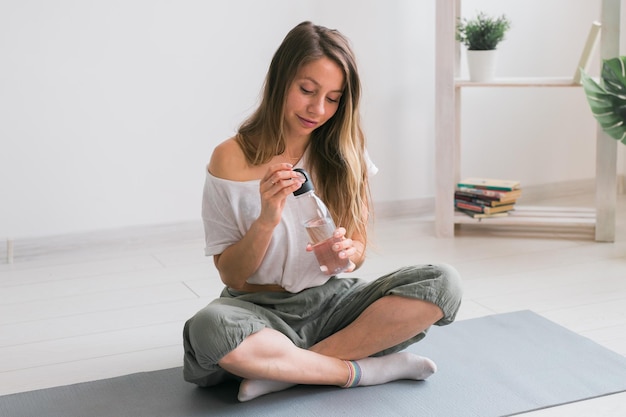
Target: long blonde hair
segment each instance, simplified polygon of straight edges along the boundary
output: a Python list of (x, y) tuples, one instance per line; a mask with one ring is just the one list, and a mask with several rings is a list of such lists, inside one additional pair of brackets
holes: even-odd
[(285, 150), (284, 131), (284, 108), (287, 92), (298, 71), (303, 65), (324, 57), (331, 59), (343, 70), (345, 82), (337, 111), (326, 123), (312, 132), (308, 155), (309, 169), (316, 181), (315, 186), (316, 192), (329, 208), (336, 223), (346, 228), (348, 238), (355, 232), (363, 236), (364, 245), (367, 241), (367, 224), (369, 209), (369, 185), (365, 154), (365, 138), (361, 127), (359, 106), (361, 91), (361, 86), (355, 58), (347, 39), (340, 32), (303, 21), (289, 32), (275, 53), (266, 76), (260, 107), (241, 125), (236, 138), (250, 165), (262, 165)]

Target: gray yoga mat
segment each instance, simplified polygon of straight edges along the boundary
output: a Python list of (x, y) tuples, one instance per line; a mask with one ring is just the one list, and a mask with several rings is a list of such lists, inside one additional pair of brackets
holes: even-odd
[(511, 415), (610, 394), (626, 390), (626, 358), (529, 311), (522, 311), (462, 321), (443, 328), (433, 327), (425, 340), (407, 349), (429, 357), (438, 363), (439, 371), (426, 381), (398, 381), (379, 386), (344, 389), (332, 387), (298, 386), (285, 391), (267, 395), (246, 403), (239, 403), (236, 399), (238, 384), (234, 382), (207, 389), (198, 388), (183, 381), (180, 368), (141, 373), (103, 380), (16, 394), (0, 397), (0, 415), (8, 417), (186, 417), (217, 416), (258, 417), (409, 416), (482, 417)]

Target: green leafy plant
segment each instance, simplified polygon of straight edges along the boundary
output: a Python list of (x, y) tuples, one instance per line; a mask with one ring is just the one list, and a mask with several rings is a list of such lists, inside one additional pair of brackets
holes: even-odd
[(474, 19), (460, 19), (456, 29), (456, 39), (465, 45), (470, 50), (491, 50), (496, 49), (497, 45), (504, 39), (506, 32), (510, 29), (511, 23), (505, 15), (496, 18), (488, 16), (484, 13), (480, 11)]
[(612, 138), (626, 144), (626, 56), (621, 56), (603, 61), (601, 76), (601, 85), (592, 78), (581, 68), (581, 81), (589, 104), (593, 115), (603, 130)]

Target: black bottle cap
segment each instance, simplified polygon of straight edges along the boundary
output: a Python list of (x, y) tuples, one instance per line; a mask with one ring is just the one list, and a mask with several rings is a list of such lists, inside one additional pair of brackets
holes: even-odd
[(297, 169), (292, 170), (299, 173), (304, 177), (305, 181), (298, 190), (294, 191), (293, 194), (294, 196), (298, 196), (307, 192), (315, 190), (314, 189), (314, 188), (309, 176), (309, 175), (305, 170), (300, 168), (295, 168)]

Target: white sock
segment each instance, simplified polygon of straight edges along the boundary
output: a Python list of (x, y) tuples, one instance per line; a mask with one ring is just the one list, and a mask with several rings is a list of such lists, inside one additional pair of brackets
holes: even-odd
[[(392, 381), (404, 379), (417, 380), (424, 380), (436, 372), (437, 366), (432, 360), (407, 352), (400, 352), (380, 357), (370, 357), (355, 361), (344, 361), (352, 369), (350, 379), (343, 387), (379, 385)], [(263, 395), (287, 389), (297, 384), (287, 382), (264, 380), (244, 379), (239, 386), (238, 400), (242, 402), (248, 401)]]
[(430, 359), (407, 352), (400, 352), (378, 357), (370, 357), (352, 362), (357, 364), (360, 369), (360, 378), (352, 378), (352, 381), (348, 381), (345, 387), (378, 385), (392, 381), (404, 379), (417, 380), (424, 380), (436, 372), (437, 368), (436, 364)]
[(297, 384), (286, 382), (267, 380), (244, 379), (240, 385), (238, 396), (238, 401), (243, 402), (248, 401), (258, 397), (269, 393), (281, 391), (289, 388)]

